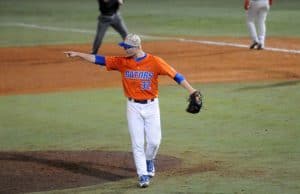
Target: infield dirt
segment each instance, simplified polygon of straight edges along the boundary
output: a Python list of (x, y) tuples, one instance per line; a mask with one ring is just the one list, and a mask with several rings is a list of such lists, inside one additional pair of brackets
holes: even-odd
[[(161, 57), (164, 59), (176, 69), (185, 75), (189, 81), (202, 83), (213, 82), (230, 82), (243, 81), (266, 80), (284, 80), (299, 79), (300, 75), (300, 54), (295, 54), (279, 52), (250, 50), (246, 48), (242, 48), (223, 46), (215, 46), (176, 41), (157, 41), (153, 42), (146, 42), (142, 45), (145, 51)], [(92, 88), (111, 87), (121, 87), (120, 77), (117, 72), (108, 72), (96, 65), (92, 65), (79, 59), (70, 59), (66, 58), (63, 52), (69, 50), (73, 50), (85, 52), (89, 52), (91, 45), (57, 45), (53, 46), (0, 48), (0, 56), (1, 60), (0, 67), (0, 95), (46, 92)], [(268, 40), (268, 46), (280, 48), (300, 50), (300, 39), (281, 39), (277, 38)], [(101, 49), (101, 54), (106, 55), (124, 55), (123, 49), (114, 44), (105, 44)], [(214, 41), (223, 41), (241, 43), (247, 44), (248, 40), (238, 39), (216, 39), (215, 37)], [(175, 84), (173, 80), (162, 76), (161, 81), (162, 84)]]

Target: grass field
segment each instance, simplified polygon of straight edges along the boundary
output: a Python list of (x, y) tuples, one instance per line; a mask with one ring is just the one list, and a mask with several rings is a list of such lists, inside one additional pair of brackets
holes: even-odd
[[(299, 129), (300, 125), (298, 121), (299, 107), (295, 106), (300, 96), (299, 85), (294, 82), (278, 83), (269, 82), (265, 83), (233, 84), (213, 84), (199, 85), (205, 94), (205, 107), (203, 112), (195, 117), (184, 113), (185, 103), (180, 103), (185, 96), (180, 88), (173, 86), (163, 86), (160, 99), (162, 115), (163, 131), (163, 140), (159, 154), (172, 155), (181, 158), (189, 165), (202, 161), (211, 161), (215, 160), (223, 162), (219, 170), (214, 172), (196, 173), (186, 176), (158, 176), (153, 184), (145, 193), (279, 193), (298, 193), (300, 189), (298, 182), (300, 171), (298, 163), (300, 159)], [(118, 93), (122, 93), (121, 89), (102, 89), (82, 92), (75, 92), (32, 95), (4, 96), (0, 98), (1, 108), (1, 121), (0, 130), (1, 142), (1, 150), (18, 150), (22, 151), (35, 150), (92, 150), (97, 149), (130, 151), (130, 143), (124, 116), (125, 109), (124, 100)], [(75, 191), (81, 193), (106, 193), (111, 190), (127, 193), (136, 193), (141, 192), (135, 188), (128, 188), (135, 180), (130, 179), (125, 181), (79, 189)], [(104, 103), (110, 99), (113, 103)], [(258, 177), (254, 172), (260, 172)]]
[[(163, 139), (159, 153), (178, 157), (182, 159), (187, 167), (202, 161), (220, 161), (219, 171), (215, 171), (178, 176), (158, 174), (154, 182), (144, 193), (210, 193), (243, 194), (247, 193), (260, 194), (300, 194), (300, 135), (299, 110), (300, 88), (299, 81), (272, 82), (263, 82), (220, 84), (196, 84), (196, 88), (201, 88), (205, 96), (204, 111), (197, 115), (192, 116), (185, 113), (185, 92), (175, 85), (161, 86), (160, 100), (163, 130)], [(67, 150), (113, 150), (130, 151), (131, 148), (125, 115), (125, 102), (120, 87), (96, 90), (0, 96), (0, 151)], [(0, 0), (0, 47), (76, 43), (90, 43), (93, 38), (98, 13), (96, 1), (70, 0)], [(228, 0), (224, 1), (198, 0), (185, 1), (177, 0), (128, 0), (122, 9), (123, 15), (130, 30), (142, 34), (161, 36), (214, 36), (247, 37), (242, 0)], [(268, 36), (300, 37), (300, 0), (282, 0), (275, 1), (268, 19)], [(81, 188), (47, 192), (52, 193), (142, 193), (139, 189), (131, 186), (137, 181), (133, 178), (121, 181)], [(111, 30), (104, 42), (120, 40), (119, 36)]]
[[(0, 46), (16, 45), (16, 46), (42, 44), (86, 43), (92, 42), (95, 31), (98, 13), (98, 9), (96, 1), (92, 0), (85, 1), (79, 0), (66, 0), (62, 1), (58, 0), (26, 0), (22, 1), (14, 0), (0, 0)], [(141, 34), (163, 36), (225, 36), (244, 37), (248, 35), (245, 23), (245, 14), (243, 8), (243, 2), (240, 0), (215, 1), (207, 0), (192, 0), (188, 2), (177, 0), (166, 0), (162, 1), (158, 0), (129, 0), (122, 8), (122, 13), (127, 24), (129, 31)], [(300, 21), (295, 18), (300, 18), (300, 2), (296, 0), (290, 0), (288, 1), (276, 1), (273, 6), (268, 18), (268, 35), (271, 36), (289, 37), (293, 36), (299, 37), (300, 31)], [(110, 35), (105, 38), (105, 41), (120, 40), (119, 36), (110, 29)]]

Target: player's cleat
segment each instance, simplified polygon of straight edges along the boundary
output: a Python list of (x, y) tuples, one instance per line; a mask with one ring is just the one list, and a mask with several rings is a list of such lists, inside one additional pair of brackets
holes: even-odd
[(248, 48), (253, 49), (258, 45), (259, 45), (259, 43), (255, 41), (250, 45), (250, 47)]
[(148, 175), (143, 175), (139, 177), (139, 183), (138, 184), (140, 188), (144, 188), (148, 187), (150, 183), (150, 179)]
[(265, 48), (261, 45), (263, 44), (258, 44), (257, 49), (258, 50), (263, 50)]
[(154, 161), (152, 160), (146, 160), (147, 167), (147, 171), (150, 178), (154, 177), (155, 175), (155, 170)]

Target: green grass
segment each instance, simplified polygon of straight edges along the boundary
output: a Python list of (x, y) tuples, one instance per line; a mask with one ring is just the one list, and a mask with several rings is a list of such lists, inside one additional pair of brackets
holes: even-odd
[[(160, 102), (163, 131), (163, 138), (159, 154), (166, 154), (182, 158), (187, 167), (207, 161), (220, 161), (220, 166), (216, 171), (195, 173), (189, 175), (173, 176), (159, 174), (149, 189), (142, 191), (146, 193), (271, 193), (300, 193), (299, 177), (300, 169), (298, 163), (300, 159), (300, 132), (299, 113), (300, 86), (298, 81), (276, 82), (237, 84), (210, 84), (196, 85), (204, 94), (205, 98), (203, 111), (198, 115), (187, 114), (184, 110), (186, 106), (186, 93), (179, 86), (161, 86)], [(120, 88), (94, 90), (79, 92), (62, 92), (46, 94), (4, 96), (0, 97), (1, 110), (0, 115), (0, 139), (2, 151), (15, 150), (25, 151), (30, 150), (116, 150), (131, 151), (130, 141), (125, 116), (125, 101)], [(141, 192), (134, 187), (136, 178), (106, 184), (55, 192), (60, 193), (109, 193), (113, 192), (126, 193), (137, 193)], [(258, 176), (253, 172), (262, 172)]]
[[(132, 0), (126, 1), (121, 10), (129, 30), (140, 34), (162, 36), (226, 36), (245, 37), (249, 36), (245, 22), (245, 13), (243, 9), (243, 2), (240, 0), (229, 0), (225, 1), (221, 0), (214, 1), (208, 0), (192, 0), (187, 2), (180, 0)], [(22, 1), (14, 0), (0, 0), (0, 46), (14, 46), (45, 44), (86, 43), (92, 43), (97, 21), (98, 11), (98, 6), (96, 1), (66, 0), (26, 0)], [(295, 37), (299, 37), (300, 31), (300, 21), (296, 19), (300, 17), (300, 1), (296, 0), (291, 0), (287, 1), (276, 1), (272, 7), (271, 11), (268, 17), (268, 36)], [(107, 42), (120, 40), (120, 36), (110, 29), (104, 41)], [(60, 30), (49, 30), (44, 29), (20, 26), (19, 23), (29, 25), (36, 25), (42, 27), (51, 27), (60, 28)], [(73, 32), (69, 29), (74, 29), (87, 30), (84, 32)]]

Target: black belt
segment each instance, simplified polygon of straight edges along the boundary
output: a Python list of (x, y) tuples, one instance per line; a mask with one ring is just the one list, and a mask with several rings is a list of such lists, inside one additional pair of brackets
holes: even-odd
[(135, 99), (129, 97), (128, 100), (133, 102), (142, 104), (146, 104), (150, 102), (152, 102), (156, 99), (152, 98), (154, 99), (139, 100)]

